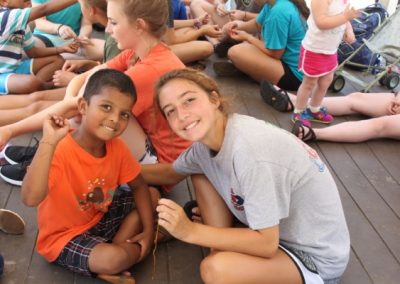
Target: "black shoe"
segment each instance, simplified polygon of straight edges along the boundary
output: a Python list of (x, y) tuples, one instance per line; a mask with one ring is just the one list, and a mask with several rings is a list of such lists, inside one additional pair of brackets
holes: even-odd
[(12, 165), (18, 164), (28, 160), (32, 160), (35, 154), (38, 147), (38, 141), (35, 137), (36, 143), (34, 146), (27, 146), (29, 147), (21, 146), (8, 146), (4, 151), (4, 156), (8, 163)]
[(22, 182), (26, 173), (27, 169), (31, 162), (31, 160), (28, 160), (21, 163), (12, 165), (6, 165), (1, 167), (0, 170), (0, 177), (5, 181), (13, 185), (20, 186), (22, 185)]
[(2, 255), (0, 253), (0, 277), (3, 273), (4, 267), (4, 260)]
[(227, 56), (228, 50), (233, 46), (239, 43), (239, 42), (236, 41), (229, 37), (225, 37), (227, 38), (222, 39), (219, 43), (214, 46), (214, 51), (219, 58), (226, 58)]
[(260, 94), (262, 98), (267, 104), (271, 106), (275, 109), (281, 112), (283, 112), (292, 111), (294, 107), (286, 91), (281, 89), (276, 89), (273, 84), (268, 81), (264, 80), (260, 82)]
[(213, 63), (213, 68), (216, 75), (222, 77), (231, 77), (243, 75), (243, 73), (239, 70), (236, 67), (231, 61), (217, 61)]

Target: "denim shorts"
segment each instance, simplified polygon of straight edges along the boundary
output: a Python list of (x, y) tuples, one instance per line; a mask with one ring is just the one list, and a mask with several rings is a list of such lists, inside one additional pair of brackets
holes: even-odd
[(0, 95), (4, 95), (8, 94), (8, 79), (10, 75), (17, 74), (24, 74), (28, 75), (33, 74), (33, 59), (23, 59), (18, 66), (14, 71), (14, 72), (1, 73), (0, 76)]
[(96, 225), (82, 234), (75, 237), (67, 243), (56, 260), (53, 262), (71, 271), (87, 276), (95, 276), (90, 270), (88, 260), (90, 254), (95, 246), (101, 243), (110, 243), (117, 232), (123, 220), (134, 208), (133, 196), (131, 190), (123, 189), (120, 187), (115, 193), (108, 210)]

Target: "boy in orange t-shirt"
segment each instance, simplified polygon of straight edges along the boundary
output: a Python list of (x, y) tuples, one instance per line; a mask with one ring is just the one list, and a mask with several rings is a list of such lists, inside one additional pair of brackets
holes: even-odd
[[(89, 79), (82, 98), (78, 101), (78, 109), (82, 117), (81, 125), (75, 130), (70, 130), (68, 120), (53, 114), (44, 122), (42, 139), (22, 185), (22, 199), (27, 206), (38, 206), (39, 234), (37, 244), (38, 252), (50, 262), (54, 262), (70, 270), (90, 276), (97, 275), (101, 278), (110, 281), (116, 281), (119, 273), (123, 272), (142, 259), (151, 249), (154, 232), (153, 212), (148, 188), (140, 173), (140, 166), (134, 159), (124, 142), (117, 137), (126, 129), (133, 105), (136, 100), (136, 89), (128, 76), (116, 70), (102, 69), (93, 74)], [(129, 191), (118, 186), (127, 183)], [(137, 226), (137, 220), (141, 221), (143, 228)], [(133, 210), (133, 199), (137, 209)]]

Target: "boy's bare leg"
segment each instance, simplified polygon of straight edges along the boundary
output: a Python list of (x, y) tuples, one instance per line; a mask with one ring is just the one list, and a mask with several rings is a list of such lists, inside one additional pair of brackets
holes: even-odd
[(40, 58), (36, 58), (34, 59), (32, 64), (33, 72), (38, 79), (42, 82), (43, 82), (43, 88), (46, 89), (53, 88), (54, 86), (52, 79), (55, 72), (57, 70), (61, 69), (64, 63), (64, 59), (60, 56), (59, 55), (55, 55), (53, 56), (49, 56)]

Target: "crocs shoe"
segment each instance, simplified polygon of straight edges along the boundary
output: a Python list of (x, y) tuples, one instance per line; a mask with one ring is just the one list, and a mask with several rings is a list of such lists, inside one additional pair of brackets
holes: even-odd
[(311, 117), (307, 111), (308, 110), (305, 110), (300, 113), (293, 113), (291, 119), (293, 123), (297, 123), (295, 122), (299, 121), (304, 125), (308, 127), (311, 127), (311, 123), (310, 121)]
[(310, 118), (308, 119), (314, 122), (325, 123), (329, 124), (330, 123), (333, 121), (333, 116), (328, 113), (326, 108), (322, 106), (318, 112), (312, 112), (309, 108), (305, 111), (307, 111)]

